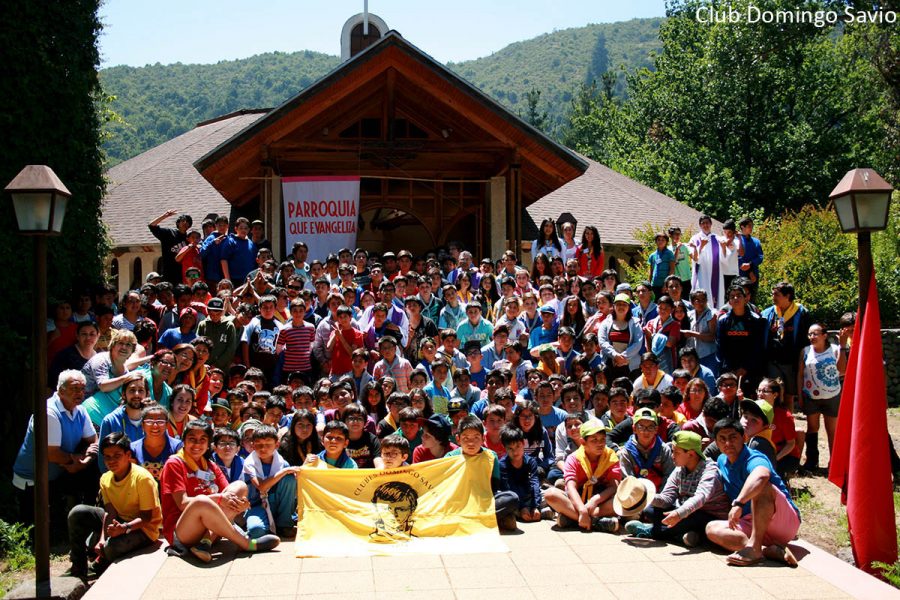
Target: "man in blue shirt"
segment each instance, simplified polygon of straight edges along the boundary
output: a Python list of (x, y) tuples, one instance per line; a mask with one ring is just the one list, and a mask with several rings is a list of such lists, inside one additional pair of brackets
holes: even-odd
[(741, 245), (742, 252), (739, 257), (739, 271), (741, 276), (746, 277), (751, 281), (752, 297), (756, 297), (758, 287), (759, 271), (760, 264), (763, 262), (763, 250), (759, 239), (752, 236), (753, 228), (753, 221), (748, 217), (744, 217), (739, 222)]
[[(63, 496), (74, 496), (77, 504), (94, 502), (99, 485), (94, 463), (98, 455), (97, 437), (87, 412), (81, 405), (84, 400), (86, 382), (81, 370), (64, 370), (59, 374), (57, 390), (46, 402), (47, 420), (47, 458), (49, 462), (48, 478), (50, 487), (51, 513), (52, 521), (62, 516), (58, 514), (64, 507)], [(34, 417), (29, 422), (24, 439), (13, 466), (13, 484), (19, 492), (20, 522), (33, 524), (35, 517), (45, 518), (49, 515), (34, 515), (34, 472), (35, 454)]]
[(731, 501), (728, 519), (712, 521), (706, 526), (706, 534), (710, 541), (732, 552), (726, 559), (732, 566), (747, 566), (759, 563), (765, 558), (784, 562), (791, 566), (797, 566), (797, 561), (787, 545), (797, 534), (800, 524), (799, 511), (791, 499), (789, 491), (771, 463), (763, 454), (745, 446), (743, 425), (735, 419), (727, 418), (717, 422), (713, 431), (716, 444), (721, 452), (717, 464), (725, 493)]

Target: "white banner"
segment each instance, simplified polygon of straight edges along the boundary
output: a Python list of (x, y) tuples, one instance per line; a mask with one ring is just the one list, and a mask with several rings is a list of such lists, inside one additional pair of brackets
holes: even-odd
[(284, 224), (286, 252), (290, 253), (293, 243), (300, 241), (305, 242), (309, 248), (308, 261), (318, 259), (324, 262), (329, 253), (336, 253), (341, 248), (355, 249), (356, 245), (360, 190), (360, 177), (287, 177), (283, 179)]

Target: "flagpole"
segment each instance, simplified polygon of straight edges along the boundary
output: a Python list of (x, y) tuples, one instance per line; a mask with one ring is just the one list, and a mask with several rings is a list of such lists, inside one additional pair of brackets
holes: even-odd
[(857, 315), (857, 320), (862, 324), (865, 314), (868, 296), (869, 287), (874, 267), (871, 246), (871, 233), (867, 231), (857, 233), (858, 249), (858, 275), (859, 301)]

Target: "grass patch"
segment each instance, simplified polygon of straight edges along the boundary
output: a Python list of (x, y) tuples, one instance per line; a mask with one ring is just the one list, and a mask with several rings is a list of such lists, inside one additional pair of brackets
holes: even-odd
[(0, 597), (5, 596), (7, 590), (15, 583), (20, 572), (34, 569), (34, 557), (30, 542), (30, 534), (32, 527), (17, 523), (9, 523), (0, 519)]
[(818, 511), (823, 509), (824, 507), (823, 503), (815, 497), (807, 487), (795, 489), (796, 494), (793, 499), (796, 505), (800, 510), (801, 514), (810, 511)]

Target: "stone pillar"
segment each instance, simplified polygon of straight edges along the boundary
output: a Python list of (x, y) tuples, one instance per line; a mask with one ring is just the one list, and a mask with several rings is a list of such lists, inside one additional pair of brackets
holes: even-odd
[(495, 259), (501, 256), (507, 248), (507, 206), (506, 177), (500, 176), (491, 178), (488, 194), (488, 215), (490, 226), (489, 234), (490, 238), (489, 251), (488, 255)]

